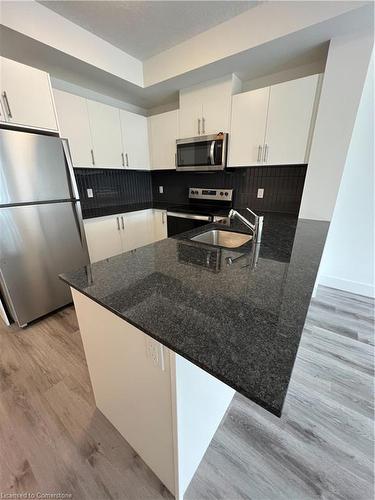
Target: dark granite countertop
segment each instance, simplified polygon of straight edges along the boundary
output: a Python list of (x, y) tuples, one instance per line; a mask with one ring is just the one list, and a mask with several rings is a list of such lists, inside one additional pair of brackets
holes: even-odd
[[(68, 284), (119, 316), (276, 415), (280, 416), (292, 371), (328, 228), (328, 223), (278, 214), (265, 214), (262, 244), (257, 246), (251, 242), (235, 250), (214, 247), (188, 240), (190, 236), (221, 226), (213, 224), (96, 263), (89, 267), (66, 273), (62, 277)], [(242, 224), (232, 221), (230, 229), (245, 232)]]

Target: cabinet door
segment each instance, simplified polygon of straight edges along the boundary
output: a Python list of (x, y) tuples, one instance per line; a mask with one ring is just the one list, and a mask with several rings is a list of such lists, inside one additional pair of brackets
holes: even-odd
[(215, 134), (221, 132), (229, 132), (230, 112), (230, 96), (224, 100), (216, 99), (214, 95), (207, 97), (203, 103), (202, 110), (202, 135), (206, 135)]
[(230, 119), (231, 103), (233, 84), (232, 76), (228, 76), (211, 81), (207, 84), (202, 86), (199, 93), (199, 98), (202, 105), (202, 135), (215, 134), (219, 132), (229, 132)]
[(93, 148), (94, 166), (102, 168), (123, 168), (122, 161), (122, 143), (120, 122), (119, 109), (91, 100), (87, 100), (89, 119)]
[(121, 236), (121, 228), (119, 216), (111, 216), (109, 217), (94, 219), (88, 219), (84, 221), (84, 225), (91, 263), (99, 261), (121, 253), (123, 252)]
[(302, 164), (307, 162), (307, 147), (309, 138), (317, 86), (319, 75), (311, 76), (271, 86), (269, 104), (266, 133), (265, 146), (265, 154), (264, 159), (266, 164)]
[(57, 124), (52, 94), (49, 77), (47, 73), (2, 57), (0, 61), (1, 67), (1, 96), (5, 119), (8, 123), (42, 129), (57, 130)]
[(123, 149), (124, 159), (123, 159), (125, 166), (134, 169), (149, 170), (150, 168), (149, 150), (148, 139), (148, 131), (147, 118), (137, 114), (122, 110), (120, 110), (120, 115)]
[(122, 233), (122, 238), (124, 251), (129, 251), (149, 244), (154, 241), (153, 230), (153, 217), (152, 210), (141, 210), (143, 211), (130, 212), (122, 215), (124, 219), (124, 230)]
[(165, 210), (153, 210), (152, 227), (153, 237), (153, 241), (159, 241), (168, 237), (167, 234), (167, 214)]
[(185, 89), (180, 91), (179, 125), (179, 138), (185, 138), (194, 137), (202, 134), (202, 97), (200, 88), (194, 88), (190, 89)]
[(73, 162), (73, 165), (77, 167), (92, 167), (92, 158), (91, 153), (92, 147), (89, 123), (86, 99), (69, 93), (54, 89), (53, 93), (54, 95), (58, 118), (61, 137), (68, 139)]
[(149, 130), (150, 146), (151, 168), (154, 169), (175, 169), (176, 141), (178, 137), (178, 110), (171, 111), (149, 117)]
[(253, 165), (260, 165), (262, 161), (262, 154), (265, 136), (268, 103), (270, 88), (264, 88), (236, 95), (232, 97), (232, 105), (231, 128), (229, 142), (229, 156), (228, 165), (232, 167), (248, 166)]

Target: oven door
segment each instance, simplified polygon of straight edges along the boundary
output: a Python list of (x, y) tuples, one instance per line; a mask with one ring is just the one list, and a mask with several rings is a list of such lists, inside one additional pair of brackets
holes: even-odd
[(167, 212), (167, 219), (168, 237), (182, 233), (203, 226), (213, 221), (211, 216), (191, 214), (187, 213), (171, 212)]
[(189, 139), (180, 139), (176, 141), (177, 153), (177, 157), (176, 170), (181, 171), (208, 171), (223, 170), (226, 165), (226, 156), (227, 134), (215, 135), (196, 137)]

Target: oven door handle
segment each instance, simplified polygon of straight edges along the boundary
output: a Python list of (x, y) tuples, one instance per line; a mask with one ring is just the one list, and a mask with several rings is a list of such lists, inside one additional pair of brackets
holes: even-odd
[(167, 215), (169, 217), (173, 217), (187, 219), (195, 220), (208, 221), (208, 222), (212, 221), (212, 216), (208, 216), (192, 214), (183, 213), (175, 212), (169, 212), (168, 210)]
[(215, 165), (214, 154), (215, 147), (216, 143), (216, 140), (211, 141), (210, 152), (209, 158), (210, 156), (210, 161), (211, 165)]

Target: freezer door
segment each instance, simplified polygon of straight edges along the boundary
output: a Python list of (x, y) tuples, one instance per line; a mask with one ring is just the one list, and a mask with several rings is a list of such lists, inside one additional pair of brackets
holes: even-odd
[(72, 198), (67, 165), (65, 158), (61, 139), (54, 137), (10, 130), (0, 129), (0, 205), (55, 200), (64, 200)]
[(70, 202), (21, 206), (0, 208), (0, 272), (1, 288), (15, 319), (21, 326), (53, 310), (70, 302), (71, 298), (69, 287), (57, 277), (60, 273), (79, 268), (87, 264), (87, 253), (85, 253), (85, 243), (81, 239), (76, 204)]

